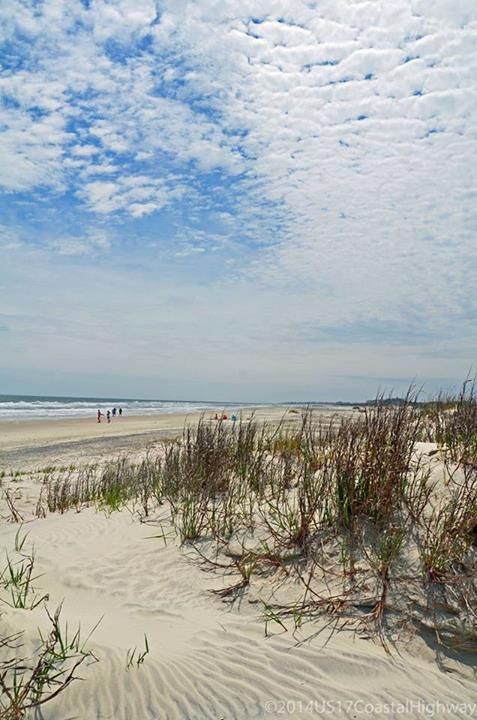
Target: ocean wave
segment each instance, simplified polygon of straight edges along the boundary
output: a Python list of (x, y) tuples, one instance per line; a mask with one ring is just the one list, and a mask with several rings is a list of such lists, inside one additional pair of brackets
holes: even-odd
[(131, 400), (115, 401), (100, 399), (96, 401), (90, 399), (79, 399), (51, 400), (32, 399), (0, 400), (0, 420), (43, 419), (93, 417), (99, 408), (104, 414), (108, 410), (121, 407), (124, 414), (137, 415), (143, 415), (166, 414), (176, 412), (186, 413), (200, 411), (228, 405), (227, 403), (205, 403), (190, 401), (151, 401)]

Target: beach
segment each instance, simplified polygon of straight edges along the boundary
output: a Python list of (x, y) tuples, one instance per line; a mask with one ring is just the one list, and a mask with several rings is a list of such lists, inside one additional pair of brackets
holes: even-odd
[[(130, 415), (116, 416), (108, 423), (104, 414), (99, 424), (96, 417), (29, 420), (0, 420), (0, 469), (28, 467), (33, 467), (41, 463), (46, 464), (72, 462), (79, 459), (83, 462), (124, 452), (144, 449), (159, 440), (180, 436), (185, 426), (195, 426), (201, 419), (214, 420), (215, 416), (221, 417), (226, 413), (230, 425), (234, 414), (239, 420), (249, 421), (252, 417), (259, 422), (284, 423), (288, 426), (299, 424), (303, 409), (279, 405), (241, 408), (223, 408), (218, 405), (216, 409), (197, 412), (185, 412), (150, 415)], [(327, 406), (319, 413), (325, 422), (350, 414), (352, 409)]]
[(7, 0), (1, 4), (0, 92), (0, 720), (477, 720), (477, 344), (475, 275), (477, 268), (477, 0)]
[[(132, 462), (163, 452), (161, 442), (179, 437), (185, 427), (195, 428), (201, 417), (214, 426), (215, 412), (115, 418), (111, 424), (90, 419), (0, 422), (0, 453), (3, 497), (7, 491), (22, 519), (14, 523), (3, 498), (1, 507), (0, 542), (4, 558), (16, 559), (19, 535), (26, 537), (22, 552), (35, 548), (35, 598), (47, 593), (50, 612), (61, 605), (61, 617), (71, 630), (79, 625), (84, 639), (93, 630), (87, 644), (94, 654), (80, 666), (79, 679), (41, 709), (44, 720), (63, 720), (74, 717), (83, 720), (248, 720), (252, 718), (369, 718), (476, 717), (475, 690), (472, 668), (451, 655), (436, 661), (435, 647), (414, 637), (391, 654), (374, 638), (348, 630), (332, 632), (329, 623), (319, 619), (296, 627), (289, 621), (264, 620), (264, 603), (272, 602), (275, 595), (292, 598), (296, 588), (285, 577), (266, 576), (235, 602), (224, 602), (220, 594), (230, 581), (224, 573), (205, 572), (191, 546), (177, 539), (166, 503), (146, 518), (134, 504), (114, 510), (92, 504), (63, 512), (38, 511), (42, 486), (66, 476), (75, 477), (85, 466), (127, 456)], [(10, 633), (22, 632), (23, 646), (32, 652), (38, 642), (38, 628), (48, 632), (48, 621), (42, 601), (32, 609), (5, 607), (1, 622)], [(243, 413), (244, 426), (253, 415), (258, 422), (275, 425), (283, 419), (287, 427), (299, 428), (302, 418), (300, 410), (277, 406)], [(321, 419), (327, 423), (337, 413), (325, 408)], [(427, 452), (435, 446), (423, 444), (421, 450)]]

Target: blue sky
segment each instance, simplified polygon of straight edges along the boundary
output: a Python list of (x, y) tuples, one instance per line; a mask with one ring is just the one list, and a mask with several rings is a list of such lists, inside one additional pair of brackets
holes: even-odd
[(457, 384), (476, 363), (477, 103), (477, 7), (474, 0), (342, 0), (195, 0), (11, 0), (0, 7), (0, 392), (140, 396), (217, 400), (360, 399), (372, 396), (379, 386), (400, 391), (413, 379), (432, 390)]

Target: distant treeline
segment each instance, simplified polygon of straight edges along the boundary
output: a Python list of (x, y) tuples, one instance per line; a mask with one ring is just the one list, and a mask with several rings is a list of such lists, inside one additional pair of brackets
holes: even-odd
[(375, 406), (376, 404), (385, 405), (391, 405), (391, 406), (408, 404), (417, 405), (423, 405), (427, 403), (421, 402), (416, 400), (412, 401), (408, 398), (396, 397), (384, 398), (380, 397), (369, 400), (362, 402), (352, 402), (338, 401), (330, 404), (338, 406), (355, 406), (359, 407), (366, 406)]
[(352, 407), (356, 408), (371, 407), (378, 405), (391, 406), (411, 405), (417, 407), (427, 407), (437, 405), (441, 406), (446, 405), (450, 407), (455, 405), (460, 398), (455, 398), (443, 396), (433, 400), (426, 400), (420, 401), (414, 398), (409, 397), (405, 398), (401, 397), (380, 397), (360, 402), (342, 401), (334, 401), (324, 402), (320, 401), (300, 402), (299, 401), (282, 403), (289, 406), (306, 407), (321, 407), (325, 406), (340, 407)]
[(304, 407), (323, 406), (354, 407), (376, 406), (376, 404), (383, 405), (399, 405), (410, 404), (418, 406), (429, 404), (426, 402), (422, 402), (415, 400), (410, 400), (409, 398), (395, 397), (387, 398), (379, 397), (373, 399), (360, 402), (342, 401), (334, 401), (325, 402), (321, 401), (301, 402), (299, 401), (282, 403), (287, 405)]

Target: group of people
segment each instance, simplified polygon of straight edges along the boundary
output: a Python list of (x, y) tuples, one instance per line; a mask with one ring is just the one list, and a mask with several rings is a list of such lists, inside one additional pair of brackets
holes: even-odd
[[(111, 422), (111, 418), (116, 416), (117, 413), (120, 416), (122, 416), (123, 412), (122, 408), (117, 409), (115, 406), (111, 411), (108, 409), (105, 415), (108, 423), (109, 423)], [(102, 418), (104, 414), (102, 413), (100, 409), (98, 409), (97, 414), (97, 422), (101, 424), (101, 418)]]
[[(220, 416), (216, 413), (215, 412), (214, 420), (227, 420), (228, 418), (229, 417), (225, 414), (224, 414), (221, 416)], [(235, 415), (231, 415), (231, 418), (232, 422), (236, 422), (237, 420), (237, 416)]]

